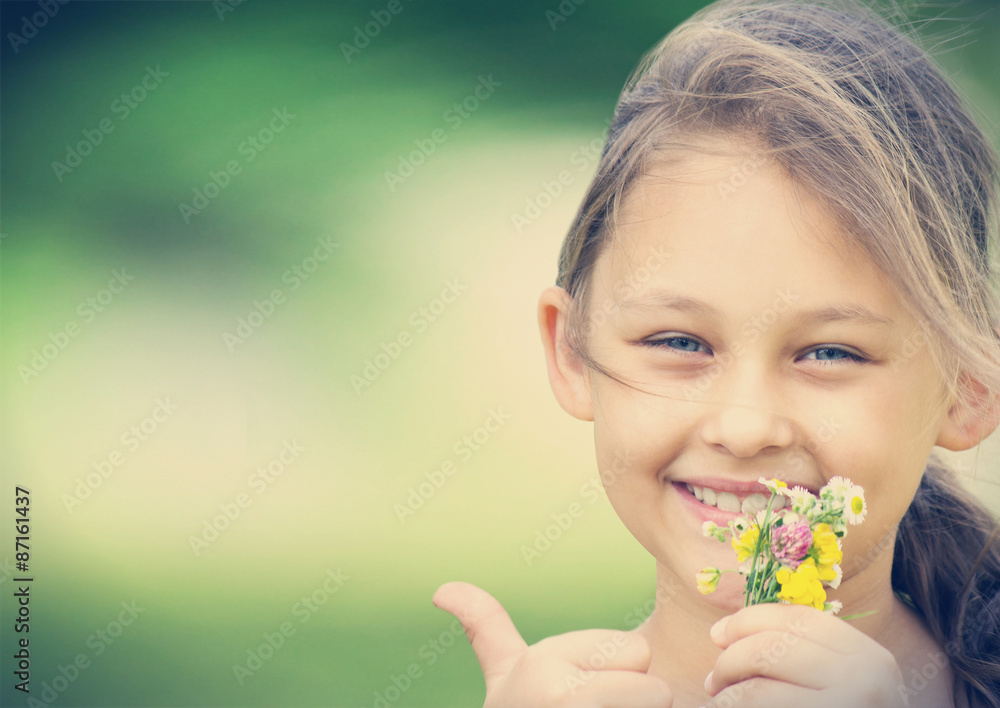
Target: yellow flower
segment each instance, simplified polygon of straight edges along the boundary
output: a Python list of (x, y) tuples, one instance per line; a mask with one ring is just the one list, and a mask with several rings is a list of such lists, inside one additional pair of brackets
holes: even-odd
[(780, 489), (787, 488), (787, 484), (777, 478), (767, 479), (763, 477), (759, 477), (758, 482), (768, 488), (772, 493), (776, 493)]
[(752, 526), (738, 537), (734, 535), (731, 540), (732, 548), (736, 551), (738, 559), (741, 563), (754, 555), (759, 535), (759, 530), (756, 526)]
[(837, 575), (833, 570), (834, 565), (841, 563), (843, 556), (838, 539), (829, 524), (823, 523), (816, 525), (813, 531), (813, 548), (817, 553), (817, 566), (823, 580), (831, 580)]
[(839, 564), (835, 564), (829, 569), (819, 569), (819, 575), (821, 580), (829, 587), (836, 589), (839, 587), (842, 579), (842, 569)]
[(786, 567), (779, 569), (775, 577), (781, 586), (778, 595), (780, 599), (792, 604), (809, 605), (821, 610), (825, 608), (826, 596), (815, 562), (812, 558), (808, 558), (793, 571)]
[(722, 573), (718, 568), (712, 567), (705, 567), (695, 575), (698, 589), (702, 594), (710, 594), (715, 591)]

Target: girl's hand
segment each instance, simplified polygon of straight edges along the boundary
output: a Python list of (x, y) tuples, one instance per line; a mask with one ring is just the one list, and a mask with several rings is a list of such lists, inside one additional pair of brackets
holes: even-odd
[(890, 708), (905, 705), (901, 670), (889, 651), (846, 621), (811, 607), (796, 605), (762, 604), (742, 609), (718, 622), (711, 630), (712, 640), (724, 650), (706, 680), (705, 689), (715, 698), (708, 705), (737, 705), (742, 708), (808, 706), (819, 708)]
[(607, 630), (589, 630), (573, 632), (545, 639), (529, 647), (523, 640), (507, 613), (497, 600), (481, 589), (468, 583), (454, 582), (440, 587), (432, 600), (436, 606), (451, 613), (461, 621), (482, 669), (486, 685), (485, 708), (670, 708), (673, 699), (665, 682), (646, 673), (650, 662), (650, 649), (645, 639), (635, 633)]

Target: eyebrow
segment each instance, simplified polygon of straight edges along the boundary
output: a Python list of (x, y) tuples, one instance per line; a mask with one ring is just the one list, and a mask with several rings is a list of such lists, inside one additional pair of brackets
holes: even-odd
[(712, 317), (720, 317), (719, 311), (709, 304), (691, 297), (679, 295), (666, 290), (655, 290), (641, 297), (624, 298), (620, 303), (620, 309), (669, 309)]
[[(894, 325), (894, 320), (876, 313), (860, 303), (844, 303), (795, 312), (790, 319), (792, 325), (817, 324), (848, 321), (884, 327)], [(625, 299), (619, 304), (622, 310), (668, 309), (713, 318), (721, 318), (720, 312), (710, 304), (697, 299), (663, 290), (657, 290), (643, 296)]]
[(892, 319), (876, 313), (861, 304), (845, 304), (823, 307), (798, 313), (792, 318), (792, 322), (813, 323), (821, 323), (843, 321), (849, 321), (878, 326), (891, 326), (895, 323)]

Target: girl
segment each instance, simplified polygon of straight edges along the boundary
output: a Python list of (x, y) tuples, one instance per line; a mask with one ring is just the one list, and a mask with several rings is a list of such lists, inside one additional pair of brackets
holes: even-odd
[[(934, 445), (957, 451), (974, 447), (1000, 424), (1000, 314), (995, 283), (997, 159), (937, 66), (908, 39), (865, 8), (840, 2), (722, 1), (694, 15), (650, 53), (622, 92), (596, 175), (562, 248), (557, 285), (540, 296), (539, 320), (552, 390), (567, 413), (593, 423), (599, 469), (629, 459), (629, 469), (604, 476), (608, 498), (625, 524), (657, 561), (656, 607), (637, 631), (590, 630), (553, 637), (527, 647), (499, 602), (472, 585), (452, 582), (438, 589), (434, 603), (461, 618), (486, 678), (486, 708), (561, 706), (677, 707), (716, 706), (1000, 706), (1000, 552), (995, 521), (931, 455)], [(850, 622), (807, 606), (770, 604), (741, 609), (741, 576), (726, 574), (714, 595), (699, 594), (694, 577), (702, 566), (733, 567), (731, 548), (701, 534), (704, 520), (726, 525), (766, 476), (815, 491), (837, 475), (848, 477), (867, 491), (868, 518), (844, 538), (843, 579), (835, 595), (848, 613), (876, 612)]]

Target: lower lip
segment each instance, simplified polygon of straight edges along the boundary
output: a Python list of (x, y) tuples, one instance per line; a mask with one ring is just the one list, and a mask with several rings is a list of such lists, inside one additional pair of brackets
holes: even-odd
[(698, 500), (688, 488), (686, 484), (673, 482), (672, 486), (677, 493), (683, 506), (689, 510), (698, 520), (699, 525), (709, 520), (720, 526), (726, 526), (733, 520), (744, 515), (740, 512), (730, 512), (721, 510), (716, 507), (707, 505)]

